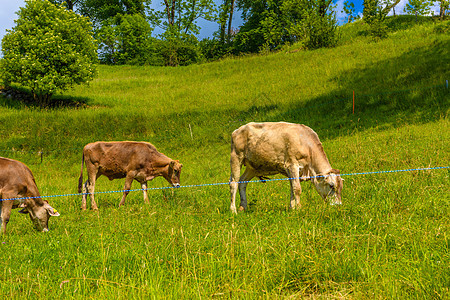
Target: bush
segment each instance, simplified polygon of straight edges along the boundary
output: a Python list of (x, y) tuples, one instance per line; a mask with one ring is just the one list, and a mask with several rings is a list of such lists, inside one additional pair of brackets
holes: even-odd
[(183, 36), (177, 36), (170, 33), (166, 33), (163, 37), (164, 39), (158, 41), (157, 52), (162, 56), (163, 60), (165, 66), (185, 66), (191, 64), (197, 63), (201, 61), (201, 54), (199, 50), (197, 38), (189, 35)]
[(58, 90), (65, 90), (76, 84), (84, 83), (93, 79), (96, 74), (95, 62), (97, 55), (97, 48), (92, 35), (92, 28), (87, 18), (81, 16), (60, 6), (56, 6), (48, 1), (40, 0), (28, 1), (18, 13), (18, 18), (15, 22), (16, 26), (11, 30), (7, 30), (7, 34), (2, 38), (2, 46), (3, 58), (0, 62), (0, 77), (6, 86), (13, 84), (30, 89), (36, 102), (40, 105), (46, 105), (54, 93)]
[(369, 24), (369, 30), (368, 32), (371, 37), (376, 40), (379, 39), (383, 39), (387, 37), (388, 33), (387, 26), (383, 20), (375, 19)]
[(229, 44), (224, 43), (214, 38), (212, 39), (207, 38), (200, 41), (198, 46), (200, 51), (203, 58), (207, 60), (217, 60), (227, 55), (231, 52), (231, 43)]

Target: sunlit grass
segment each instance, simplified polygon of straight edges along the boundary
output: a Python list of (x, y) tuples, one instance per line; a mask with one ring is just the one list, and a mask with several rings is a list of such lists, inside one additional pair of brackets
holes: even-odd
[[(42, 195), (68, 195), (47, 199), (62, 215), (50, 219), (50, 233), (44, 234), (35, 232), (29, 219), (13, 211), (6, 235), (0, 238), (0, 294), (6, 298), (214, 298), (377, 298), (447, 298), (448, 294), (449, 171), (445, 169), (355, 176), (351, 173), (444, 166), (449, 166), (450, 124), (448, 119), (449, 93), (443, 86), (449, 74), (449, 36), (435, 33), (431, 23), (392, 33), (388, 39), (375, 44), (365, 37), (357, 36), (337, 48), (223, 60), (215, 63), (178, 68), (117, 66), (100, 66), (100, 76), (88, 86), (77, 87), (61, 96), (86, 102), (85, 108), (57, 108), (47, 109), (19, 106), (0, 98), (0, 155), (21, 160), (31, 167)], [(330, 162), (344, 174), (343, 205), (339, 207), (326, 205), (309, 182), (302, 183), (301, 210), (289, 211), (289, 182), (281, 181), (248, 184), (249, 211), (235, 216), (229, 212), (229, 190), (227, 185), (220, 185), (149, 191), (151, 205), (144, 204), (141, 192), (131, 192), (124, 207), (118, 208), (121, 193), (105, 193), (96, 195), (99, 211), (80, 212), (81, 196), (75, 196), (81, 167), (81, 149), (86, 143), (98, 140), (142, 140), (151, 142), (163, 153), (183, 163), (181, 185), (225, 183), (229, 180), (229, 141), (232, 130), (250, 121), (281, 121), (308, 124), (319, 134)], [(96, 187), (97, 192), (117, 191), (123, 188), (124, 181), (99, 178)], [(168, 186), (164, 179), (158, 178), (148, 184), (150, 188)], [(352, 90), (356, 92), (356, 114), (352, 113)]]

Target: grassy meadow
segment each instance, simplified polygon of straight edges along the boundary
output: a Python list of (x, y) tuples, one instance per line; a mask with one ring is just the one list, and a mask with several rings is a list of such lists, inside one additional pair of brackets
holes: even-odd
[[(226, 59), (212, 63), (175, 68), (124, 66), (99, 66), (99, 76), (95, 81), (56, 96), (58, 106), (50, 108), (34, 107), (0, 97), (0, 156), (21, 160), (32, 169), (42, 196), (63, 195), (47, 199), (62, 215), (49, 220), (49, 233), (36, 232), (28, 217), (12, 212), (6, 235), (0, 237), (0, 296), (11, 299), (34, 298), (118, 299), (279, 298), (344, 299), (449, 299), (449, 281), (450, 169), (362, 175), (346, 175), (341, 206), (330, 206), (321, 199), (310, 183), (302, 183), (301, 210), (289, 211), (289, 182), (283, 181), (248, 184), (249, 210), (234, 216), (229, 209), (229, 189), (227, 185), (195, 186), (200, 184), (225, 183), (229, 178), (230, 133), (236, 128), (251, 121), (284, 121), (306, 124), (318, 133), (332, 166), (345, 174), (376, 171), (450, 166), (450, 91), (444, 84), (450, 77), (450, 22), (446, 22), (394, 23), (387, 39), (375, 42), (365, 35), (361, 24), (355, 23), (341, 28), (342, 42), (337, 48), (298, 52), (295, 45), (279, 53)], [(96, 195), (99, 211), (80, 211), (81, 196), (76, 195), (83, 145), (100, 140), (133, 140), (150, 142), (166, 155), (183, 163), (180, 188), (149, 191), (150, 205), (144, 204), (141, 191), (130, 193), (124, 206), (118, 208), (121, 193), (104, 193)], [(120, 191), (125, 180), (110, 181), (103, 176), (97, 181), (96, 192)], [(148, 188), (169, 186), (163, 178), (156, 178)], [(353, 90), (355, 94), (355, 113), (352, 106)]]

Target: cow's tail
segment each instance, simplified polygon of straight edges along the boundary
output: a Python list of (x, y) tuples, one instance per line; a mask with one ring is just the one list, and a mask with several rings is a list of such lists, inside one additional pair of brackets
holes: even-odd
[(84, 159), (85, 161), (84, 154), (84, 150), (82, 156), (81, 170), (79, 179), (78, 188), (78, 193), (81, 193), (82, 192), (83, 178), (83, 173)]

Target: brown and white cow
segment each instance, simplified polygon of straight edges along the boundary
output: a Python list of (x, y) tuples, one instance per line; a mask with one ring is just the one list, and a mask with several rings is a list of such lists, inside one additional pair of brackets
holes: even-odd
[[(178, 160), (173, 160), (161, 153), (151, 144), (147, 142), (143, 142), (121, 141), (122, 142), (96, 142), (88, 144), (84, 147), (81, 168), (81, 174), (79, 180), (79, 193), (83, 192), (82, 204), (81, 209), (86, 210), (86, 203), (87, 193), (89, 193), (91, 201), (91, 209), (97, 210), (98, 208), (94, 199), (95, 181), (102, 175), (106, 176), (110, 180), (121, 178), (126, 178), (125, 183), (124, 192), (121, 200), (119, 206), (123, 205), (128, 194), (133, 180), (139, 181), (143, 190), (144, 201), (149, 203), (147, 192), (147, 182), (159, 176), (163, 176), (173, 187), (180, 187), (180, 176), (182, 165)], [(88, 177), (83, 187), (83, 165), (85, 161)]]
[[(247, 209), (246, 189), (247, 183), (242, 181), (248, 181), (255, 177), (281, 174), (290, 178), (291, 190), (290, 208), (300, 207), (300, 197), (301, 191), (300, 180), (311, 180), (319, 193), (324, 199), (331, 198), (331, 204), (341, 204), (341, 193), (343, 182), (339, 170), (332, 169), (317, 135), (312, 129), (304, 125), (281, 122), (268, 122), (266, 123), (249, 123), (240, 127), (232, 133), (231, 146), (231, 158), (230, 162), (231, 168), (230, 186), (231, 196), (231, 211), (236, 213), (235, 199), (238, 187), (241, 200), (239, 210)], [(242, 164), (246, 166), (244, 173), (240, 176)], [(302, 179), (299, 177), (308, 177)], [(320, 176), (315, 178), (309, 177)]]
[[(6, 158), (0, 157), (0, 192), (1, 222), (1, 228), (0, 233), (4, 234), (10, 218), (11, 210), (19, 207), (23, 208), (20, 213), (28, 213), (35, 227), (39, 231), (48, 231), (48, 221), (50, 216), (57, 216), (61, 215), (46, 202), (48, 201), (42, 200), (33, 175), (30, 169), (24, 164), (18, 161)], [(18, 198), (31, 198), (29, 199), (16, 199)], [(6, 200), (8, 199), (15, 199), (13, 200)]]

